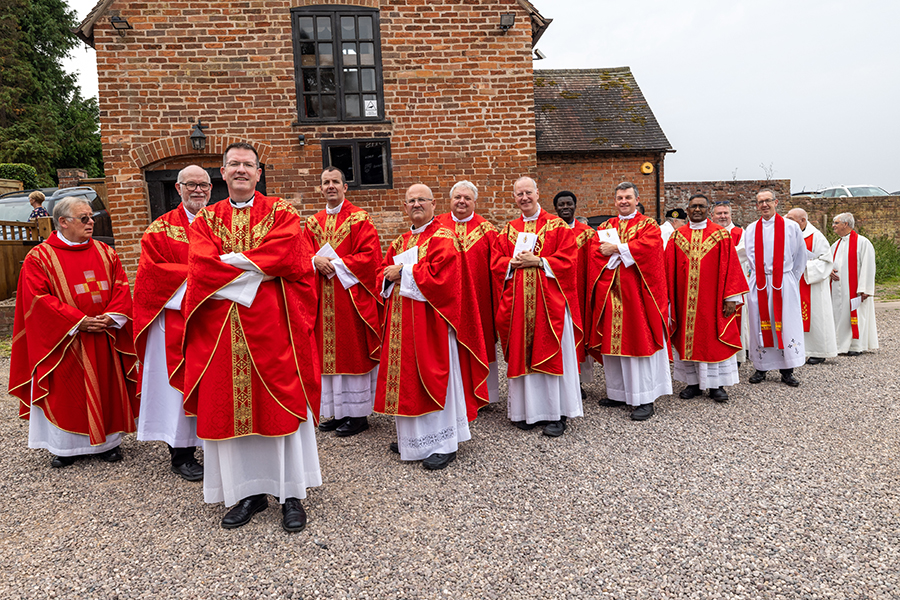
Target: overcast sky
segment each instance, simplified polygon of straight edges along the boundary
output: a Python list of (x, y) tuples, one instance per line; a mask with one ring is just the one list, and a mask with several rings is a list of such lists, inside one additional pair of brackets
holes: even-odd
[[(841, 184), (874, 184), (892, 191), (900, 190), (900, 51), (897, 46), (900, 0), (755, 0), (751, 2), (644, 0), (640, 2), (593, 0), (531, 0), (544, 17), (554, 20), (537, 45), (548, 58), (535, 62), (535, 69), (590, 68), (629, 66), (676, 153), (667, 156), (665, 174), (667, 181), (762, 179), (766, 174), (761, 164), (778, 178), (790, 178), (794, 192)], [(66, 67), (80, 73), (83, 93), (88, 97), (97, 93), (94, 52), (82, 45), (74, 51)], [(81, 20), (94, 5), (96, 0), (68, 0)]]

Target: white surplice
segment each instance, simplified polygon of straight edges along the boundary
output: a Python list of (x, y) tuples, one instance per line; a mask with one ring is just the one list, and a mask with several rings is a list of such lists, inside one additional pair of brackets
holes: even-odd
[[(859, 335), (859, 339), (852, 338), (848, 261), (850, 234), (841, 238), (840, 244), (836, 243), (830, 248), (834, 258), (834, 267), (841, 279), (831, 284), (831, 298), (833, 309), (833, 320), (836, 331), (837, 351), (842, 354), (851, 351), (861, 352), (879, 348), (875, 317), (874, 298), (861, 301), (857, 310)], [(860, 235), (857, 239), (857, 293), (873, 296), (875, 292), (875, 254), (873, 245), (868, 239)]]
[(833, 266), (832, 252), (826, 238), (815, 226), (808, 222), (803, 232), (804, 241), (812, 235), (812, 250), (809, 254), (803, 278), (810, 286), (810, 331), (804, 333), (804, 346), (807, 357), (827, 358), (837, 356), (837, 349), (833, 316), (830, 283), (830, 277)]

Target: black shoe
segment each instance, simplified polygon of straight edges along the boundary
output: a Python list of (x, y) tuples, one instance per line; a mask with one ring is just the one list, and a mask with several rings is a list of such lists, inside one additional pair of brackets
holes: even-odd
[(369, 429), (369, 425), (367, 417), (355, 418), (351, 417), (346, 419), (346, 422), (338, 427), (335, 431), (336, 437), (349, 437), (357, 434)]
[(346, 423), (350, 418), (346, 417), (341, 419), (333, 419), (324, 422), (320, 422), (319, 426), (319, 430), (323, 432), (329, 432), (334, 431)]
[(111, 463), (121, 461), (123, 457), (118, 446), (99, 454), (98, 455), (103, 461)]
[(847, 356), (851, 357), (855, 357), (860, 355), (861, 353), (858, 351), (848, 351), (847, 354)]
[(526, 421), (520, 421), (516, 422), (513, 422), (515, 426), (521, 430), (529, 431), (535, 428), (539, 424), (537, 423), (528, 424)]
[(544, 426), (542, 431), (543, 435), (550, 437), (561, 437), (567, 428), (565, 416), (561, 416), (561, 420), (551, 422)]
[(283, 529), (288, 532), (298, 532), (303, 530), (307, 523), (307, 516), (299, 498), (287, 498), (285, 502), (282, 506), (283, 517), (282, 524)]
[(702, 394), (698, 384), (692, 384), (683, 389), (679, 394), (679, 397), (683, 399), (691, 399), (698, 396)]
[(781, 379), (782, 382), (791, 387), (797, 387), (800, 385), (800, 381), (791, 373), (782, 374)]
[(53, 456), (51, 463), (51, 468), (63, 468), (71, 465), (77, 460), (78, 456)]
[(722, 386), (717, 388), (711, 388), (708, 393), (710, 398), (719, 403), (723, 403), (727, 402), (729, 398), (727, 393)]
[(603, 398), (598, 401), (599, 405), (603, 407), (622, 407), (626, 406), (626, 402), (622, 401), (612, 400), (608, 398)]
[(445, 454), (435, 453), (429, 456), (421, 462), (423, 466), (426, 470), (438, 470), (443, 469), (456, 459), (456, 452), (451, 452), (453, 453)]
[(638, 406), (632, 413), (631, 416), (631, 420), (636, 421), (644, 421), (649, 419), (655, 414), (654, 403), (649, 403)]
[(399, 446), (397, 442), (390, 442), (389, 447), (390, 451), (397, 454), (400, 454)]
[(587, 395), (583, 387), (583, 384), (580, 384), (580, 391), (582, 400), (585, 400), (587, 397)]
[(827, 359), (820, 357), (809, 357), (806, 362), (807, 364), (811, 365), (815, 365), (824, 363)]
[(184, 479), (184, 480), (193, 482), (202, 480), (204, 471), (202, 466), (193, 458), (180, 465), (171, 465), (171, 471)]
[(758, 384), (766, 379), (766, 371), (756, 370), (754, 374), (749, 377), (749, 383), (754, 384)]
[(226, 529), (238, 528), (248, 523), (255, 514), (268, 508), (268, 499), (265, 493), (245, 498), (226, 513), (221, 522), (221, 526)]

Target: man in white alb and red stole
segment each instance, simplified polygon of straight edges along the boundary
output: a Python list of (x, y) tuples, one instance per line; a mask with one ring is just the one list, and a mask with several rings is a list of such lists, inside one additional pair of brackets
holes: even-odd
[[(499, 378), (496, 351), (497, 334), (494, 322), (497, 300), (490, 269), (491, 250), (497, 235), (496, 227), (474, 211), (479, 189), (471, 182), (463, 180), (454, 184), (450, 191), (450, 212), (436, 216), (437, 220), (446, 227), (454, 231), (459, 241), (462, 258), (464, 303), (468, 306), (475, 306), (480, 320), (489, 369), (487, 384), (490, 403), (499, 402)], [(464, 379), (471, 378), (472, 373), (464, 373)]]
[(857, 356), (862, 352), (879, 348), (873, 296), (875, 289), (875, 254), (873, 244), (855, 231), (855, 219), (851, 213), (842, 213), (833, 217), (833, 229), (840, 239), (831, 246), (834, 268), (831, 277), (831, 295), (838, 353), (845, 353), (849, 356)]
[[(588, 292), (588, 278), (587, 273), (590, 256), (590, 252), (593, 247), (591, 243), (596, 237), (595, 231), (588, 225), (576, 219), (575, 215), (577, 208), (577, 198), (572, 191), (561, 191), (556, 194), (553, 201), (554, 208), (557, 214), (568, 226), (573, 232), (578, 253), (576, 278), (578, 302), (581, 310), (581, 322), (583, 326), (587, 322)], [(584, 343), (577, 346), (579, 365), (582, 401), (587, 397), (582, 384), (593, 382), (593, 357), (586, 354), (586, 347)]]
[(334, 431), (339, 438), (352, 436), (369, 429), (368, 416), (372, 413), (380, 353), (381, 299), (376, 288), (376, 277), (383, 260), (378, 234), (367, 212), (353, 205), (345, 196), (347, 188), (343, 172), (330, 166), (321, 173), (321, 190), (326, 202), (326, 208), (307, 219), (305, 234), (311, 247), (317, 253), (313, 258), (319, 298), (315, 329), (322, 370), (321, 418), (334, 417), (319, 424), (320, 431)]
[[(383, 350), (379, 369), (374, 412), (394, 416), (399, 441), (390, 447), (405, 461), (421, 461), (425, 470), (443, 469), (456, 458), (459, 444), (471, 438), (468, 423), (476, 417), (478, 409), (488, 403), (486, 380), (488, 369), (479, 320), (464, 316), (475, 307), (461, 305), (462, 260), (456, 235), (434, 218), (434, 197), (426, 185), (416, 184), (407, 189), (404, 206), (411, 223), (411, 229), (393, 241), (386, 254), (383, 268), (378, 277), (379, 290), (386, 299), (382, 342)], [(467, 385), (463, 378), (463, 369), (469, 369), (477, 386)]]
[(221, 519), (223, 528), (241, 527), (268, 505), (267, 493), (275, 496), (282, 505), (282, 527), (289, 532), (303, 530), (307, 517), (299, 499), (306, 497), (306, 489), (321, 484), (314, 425), (319, 413), (320, 386), (319, 359), (313, 335), (316, 296), (311, 265), (312, 252), (302, 232), (302, 220), (289, 203), (254, 191), (261, 173), (257, 151), (245, 141), (227, 147), (221, 171), (231, 197), (201, 210), (191, 225), (187, 285), (183, 308), (185, 314), (184, 357), (185, 411), (197, 417), (197, 435), (204, 440), (204, 500), (209, 503), (223, 502), (234, 507)]
[(80, 198), (66, 197), (55, 204), (53, 214), (57, 229), (45, 242), (31, 250), (24, 259), (18, 282), (8, 392), (20, 399), (19, 418), (29, 420), (29, 448), (47, 448), (53, 455), (51, 466), (58, 468), (70, 465), (82, 455), (96, 455), (108, 462), (121, 461), (120, 445), (122, 434), (134, 432), (139, 408), (134, 391), (137, 376), (131, 324), (132, 304), (127, 277), (114, 250), (92, 239), (93, 223), (91, 206)]
[(208, 173), (200, 166), (190, 165), (178, 173), (176, 187), (182, 201), (179, 206), (156, 219), (141, 238), (141, 254), (134, 286), (134, 304), (135, 346), (140, 363), (139, 393), (141, 405), (137, 439), (144, 441), (164, 441), (169, 449), (172, 471), (187, 481), (201, 481), (204, 470), (195, 457), (196, 446), (202, 444), (196, 434), (196, 419), (185, 414), (183, 406), (183, 371), (173, 380), (173, 376), (181, 362), (184, 321), (181, 306), (186, 285), (188, 253), (188, 232), (194, 217), (209, 201), (212, 187)]
[(837, 350), (833, 317), (830, 283), (830, 278), (833, 268), (832, 251), (826, 238), (818, 229), (809, 222), (806, 211), (801, 208), (794, 208), (787, 213), (786, 218), (795, 221), (801, 229), (808, 254), (806, 268), (800, 282), (801, 313), (803, 318), (804, 346), (808, 364), (812, 365), (824, 363), (826, 358), (837, 356)]
[[(745, 278), (749, 270), (747, 263), (743, 236), (744, 230), (733, 223), (731, 202), (727, 200), (714, 202), (712, 221), (726, 229), (730, 234), (736, 250)], [(748, 319), (746, 315), (746, 310), (742, 310), (738, 318), (741, 326), (741, 348), (736, 356), (739, 365), (746, 360), (749, 341), (749, 332)], [(742, 297), (742, 302), (746, 307), (746, 297)]]
[(707, 220), (709, 201), (704, 194), (694, 194), (689, 200), (687, 211), (688, 224), (676, 230), (670, 238), (666, 250), (667, 286), (671, 310), (669, 326), (674, 365), (674, 378), (689, 385), (678, 394), (683, 399), (691, 399), (709, 389), (709, 397), (720, 403), (728, 402), (728, 395), (724, 387), (738, 384), (739, 376), (736, 355), (740, 348), (739, 306), (748, 288), (731, 236), (725, 229)]
[(748, 294), (749, 340), (749, 358), (757, 371), (748, 379), (753, 385), (764, 381), (768, 370), (779, 369), (782, 382), (796, 388), (800, 383), (792, 372), (794, 368), (805, 363), (805, 355), (799, 283), (807, 264), (807, 252), (800, 228), (795, 222), (784, 218), (776, 212), (778, 201), (774, 191), (763, 188), (756, 196), (757, 210), (762, 217), (745, 228), (744, 240), (750, 272), (748, 279), (750, 290)]
[(592, 254), (588, 275), (593, 287), (589, 292), (592, 302), (588, 312), (590, 318), (588, 350), (599, 360), (602, 356), (608, 396), (598, 401), (602, 407), (634, 407), (630, 419), (637, 421), (647, 420), (655, 414), (655, 399), (672, 392), (667, 345), (668, 300), (662, 239), (655, 221), (637, 212), (638, 190), (632, 182), (623, 182), (616, 186), (615, 203), (618, 215), (598, 227), (598, 238), (603, 240)]
[(529, 430), (543, 423), (542, 434), (552, 437), (561, 436), (567, 427), (567, 419), (582, 416), (583, 412), (578, 375), (578, 348), (583, 342), (581, 315), (576, 278), (578, 257), (574, 234), (564, 221), (542, 209), (538, 203), (539, 191), (533, 179), (523, 176), (514, 185), (515, 200), (523, 215), (509, 223), (499, 232), (492, 257), (492, 271), (496, 287), (501, 293), (496, 320), (499, 337), (508, 368), (508, 416), (520, 429)]

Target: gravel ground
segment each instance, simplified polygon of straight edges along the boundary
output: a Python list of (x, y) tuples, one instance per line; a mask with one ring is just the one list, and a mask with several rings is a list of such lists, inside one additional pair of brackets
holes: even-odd
[[(898, 452), (900, 421), (897, 410), (900, 313), (895, 306), (879, 306), (881, 351), (856, 358), (842, 357), (796, 371), (803, 384), (795, 390), (779, 384), (774, 371), (763, 385), (747, 385), (751, 367), (746, 364), (726, 406), (704, 399), (663, 398), (652, 421), (634, 424), (623, 409), (601, 409), (596, 402), (605, 389), (599, 368), (585, 405), (585, 418), (575, 419), (564, 437), (552, 439), (510, 426), (502, 402), (472, 424), (473, 440), (463, 445), (458, 460), (442, 472), (425, 472), (418, 463), (403, 463), (386, 449), (394, 434), (391, 419), (374, 417), (370, 431), (347, 440), (319, 433), (319, 449), (324, 483), (304, 501), (311, 522), (302, 534), (284, 534), (274, 502), (242, 529), (227, 531), (218, 527), (224, 506), (203, 504), (201, 484), (186, 483), (170, 473), (165, 445), (125, 439), (123, 463), (83, 460), (66, 469), (50, 469), (48, 452), (27, 449), (27, 423), (16, 418), (17, 400), (0, 392), (0, 489), (6, 502), (0, 529), (0, 598), (209, 598), (487, 599), (550, 598), (721, 598), (900, 598), (900, 520)], [(0, 388), (7, 390), (9, 360), (0, 358)]]

